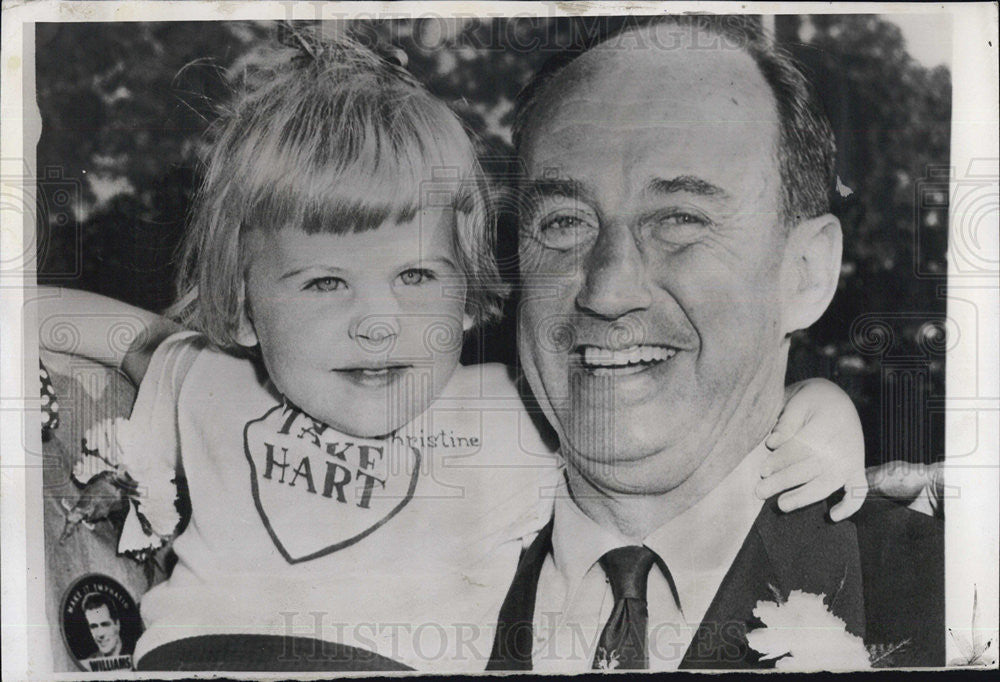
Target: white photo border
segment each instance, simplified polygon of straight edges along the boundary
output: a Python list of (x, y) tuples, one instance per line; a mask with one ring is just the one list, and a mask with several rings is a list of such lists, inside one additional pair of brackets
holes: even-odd
[[(3, 2), (0, 102), (2, 106), (2, 189), (34, 202), (34, 183), (13, 184), (37, 171), (34, 152), (42, 124), (34, 100), (34, 22), (299, 20), (479, 16), (505, 17), (675, 13), (686, 12), (769, 14), (846, 14), (862, 13), (946, 15), (951, 16), (953, 97), (950, 165), (952, 172), (949, 246), (973, 240), (981, 270), (958, 273), (959, 248), (948, 248), (948, 315), (963, 333), (947, 354), (946, 405), (946, 622), (953, 635), (947, 638), (949, 661), (961, 654), (956, 637), (971, 637), (973, 594), (977, 592), (981, 635), (997, 642), (1000, 550), (1000, 376), (997, 351), (1000, 332), (1000, 235), (997, 207), (978, 214), (955, 212), (975, 183), (997, 185), (1000, 178), (998, 97), (997, 8), (995, 3), (922, 4), (918, 3), (747, 3), (699, 2), (674, 3), (630, 2), (377, 2)], [(2, 537), (3, 677), (37, 679), (75, 679), (88, 675), (53, 673), (44, 611), (43, 547), (28, 542), (41, 533), (41, 468), (25, 452), (41, 452), (37, 423), (38, 401), (32, 368), (38, 365), (34, 320), (26, 317), (23, 294), (35, 286), (34, 273), (16, 264), (33, 260), (34, 226), (30, 211), (21, 212), (5, 203), (0, 222), (0, 287), (2, 291), (0, 341), (0, 427), (3, 433), (0, 502)]]

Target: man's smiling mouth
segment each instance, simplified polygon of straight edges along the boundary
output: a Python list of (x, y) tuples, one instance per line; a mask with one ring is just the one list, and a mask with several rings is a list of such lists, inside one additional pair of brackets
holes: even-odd
[(678, 352), (678, 348), (662, 345), (635, 345), (618, 349), (613, 349), (596, 346), (586, 345), (577, 349), (581, 367), (596, 376), (624, 375), (638, 373), (667, 361), (674, 357)]

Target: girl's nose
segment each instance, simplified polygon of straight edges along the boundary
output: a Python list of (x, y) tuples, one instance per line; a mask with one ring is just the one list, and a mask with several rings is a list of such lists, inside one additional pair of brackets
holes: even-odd
[(349, 336), (370, 352), (388, 352), (400, 332), (400, 323), (397, 313), (369, 313), (367, 314), (359, 315), (349, 329)]

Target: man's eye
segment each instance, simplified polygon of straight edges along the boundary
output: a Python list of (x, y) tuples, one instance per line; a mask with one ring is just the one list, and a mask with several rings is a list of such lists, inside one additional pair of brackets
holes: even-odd
[(646, 227), (653, 236), (665, 242), (680, 244), (690, 243), (702, 237), (706, 229), (712, 222), (699, 213), (686, 211), (673, 211), (652, 216), (644, 222)]
[(418, 268), (413, 268), (400, 273), (399, 278), (402, 284), (410, 286), (422, 284), (435, 278), (434, 274), (429, 270)]
[(671, 211), (654, 215), (651, 220), (653, 223), (664, 226), (687, 225), (705, 225), (710, 222), (706, 217), (697, 212), (691, 211)]
[(574, 248), (588, 241), (590, 235), (596, 233), (597, 229), (596, 221), (591, 217), (575, 213), (561, 213), (538, 221), (537, 236), (545, 247), (560, 250), (565, 250)]
[(560, 230), (567, 231), (578, 227), (584, 223), (576, 216), (567, 215), (565, 216), (558, 216), (548, 220), (539, 227), (543, 232)]
[(335, 291), (347, 287), (347, 283), (341, 278), (331, 276), (313, 279), (307, 283), (305, 289), (323, 292)]
[(689, 213), (677, 213), (665, 217), (660, 221), (666, 224), (700, 224), (704, 223), (704, 219), (696, 215)]

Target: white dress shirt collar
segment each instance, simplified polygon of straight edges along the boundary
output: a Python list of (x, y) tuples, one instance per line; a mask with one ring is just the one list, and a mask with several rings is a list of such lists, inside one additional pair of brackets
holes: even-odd
[[(685, 511), (660, 527), (643, 540), (643, 544), (657, 553), (670, 571), (681, 601), (680, 607), (687, 622), (695, 626), (700, 622), (758, 515), (764, 502), (753, 494), (768, 450), (761, 443), (745, 457), (714, 489)], [(565, 582), (568, 600), (572, 599), (583, 578), (604, 553), (612, 549), (636, 543), (615, 530), (603, 527), (584, 514), (573, 500), (564, 479), (556, 494), (552, 542), (554, 565)]]

